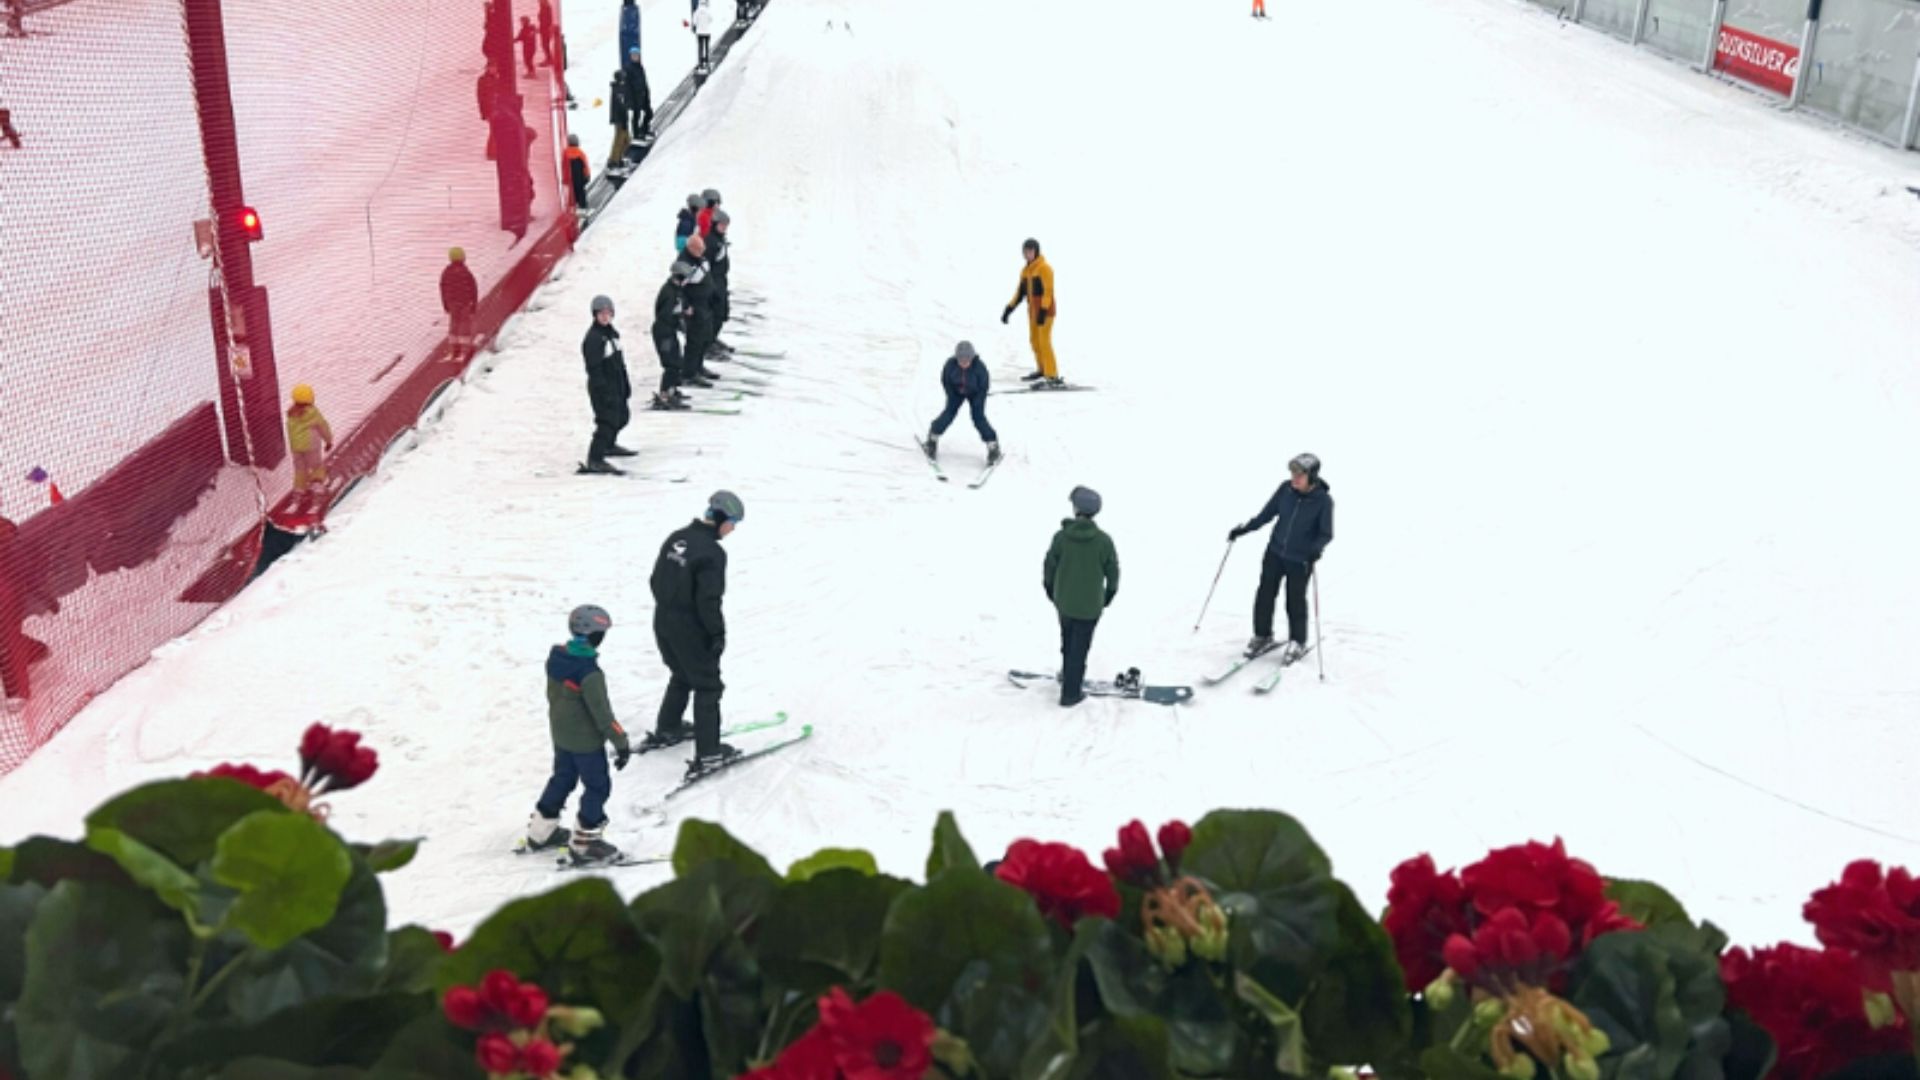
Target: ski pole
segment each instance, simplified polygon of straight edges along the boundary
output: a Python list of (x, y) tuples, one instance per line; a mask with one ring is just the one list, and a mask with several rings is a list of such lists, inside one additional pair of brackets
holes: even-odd
[(1216, 589), (1233, 546), (1230, 540), (1209, 590), (1199, 616), (1197, 617), (1193, 632), (1198, 631)]
[(1321, 634), (1320, 621), (1320, 605), (1318, 589), (1319, 575), (1316, 571), (1312, 576), (1315, 632), (1315, 651), (1317, 659), (1319, 681), (1325, 682), (1324, 662), (1324, 642)]

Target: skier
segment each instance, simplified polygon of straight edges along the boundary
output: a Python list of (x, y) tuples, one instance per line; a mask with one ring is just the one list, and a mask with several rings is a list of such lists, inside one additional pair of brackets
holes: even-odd
[(699, 234), (691, 236), (681, 258), (693, 268), (687, 276), (683, 291), (687, 310), (685, 347), (682, 360), (684, 383), (699, 388), (710, 388), (718, 375), (705, 366), (705, 356), (716, 335), (714, 289), (706, 256), (706, 241)]
[(590, 177), (590, 169), (586, 153), (580, 146), (580, 140), (578, 134), (568, 134), (568, 147), (564, 154), (568, 169), (568, 175), (574, 199), (576, 211), (584, 214), (588, 209), (588, 185)]
[[(745, 518), (742, 500), (725, 489), (711, 495), (704, 516), (670, 535), (662, 545), (649, 581), (656, 604), (654, 626), (657, 645), (671, 675), (654, 730), (643, 743), (647, 749), (676, 745), (693, 735), (696, 755), (690, 760), (686, 775), (691, 779), (723, 766), (740, 752), (720, 741), (720, 699), (724, 689), (719, 664), (725, 645), (726, 630), (722, 607), (726, 584), (727, 555), (719, 543)], [(684, 719), (690, 693), (693, 699), (694, 721), (690, 730)]]
[(698, 193), (688, 195), (686, 206), (680, 211), (677, 219), (675, 237), (675, 249), (677, 253), (684, 251), (687, 241), (697, 230), (697, 216), (704, 205)]
[(641, 22), (640, 13), (635, 0), (622, 0), (619, 16), (619, 57), (630, 56), (633, 51), (641, 46)]
[(707, 188), (701, 194), (701, 206), (696, 213), (696, 233), (704, 238), (710, 232), (712, 215), (722, 202), (721, 193), (716, 189)]
[[(605, 677), (597, 662), (598, 649), (612, 623), (607, 612), (596, 605), (581, 605), (569, 614), (569, 643), (552, 647), (545, 668), (550, 731), (554, 746), (553, 771), (528, 822), (527, 847), (536, 850), (567, 843), (575, 865), (613, 861), (620, 852), (602, 838), (608, 819), (603, 809), (612, 792), (604, 744), (612, 742), (615, 769), (624, 769), (632, 755), (629, 741), (610, 704)], [(575, 829), (570, 833), (559, 826), (560, 813), (576, 785), (583, 788)]]
[(650, 88), (639, 48), (636, 46), (629, 51), (625, 70), (627, 91), (632, 126), (631, 137), (642, 142), (650, 141), (653, 137), (651, 130), (654, 114), (651, 102)]
[(1039, 240), (1030, 238), (1023, 243), (1023, 254), (1026, 264), (1021, 273), (1016, 295), (1003, 311), (1001, 323), (1007, 323), (1014, 309), (1024, 301), (1027, 305), (1030, 324), (1030, 341), (1039, 370), (1023, 377), (1023, 381), (1032, 382), (1044, 379), (1046, 387), (1059, 388), (1065, 385), (1059, 376), (1051, 343), (1052, 323), (1056, 312), (1053, 274), (1049, 264), (1042, 255)]
[(631, 388), (617, 329), (613, 326), (614, 303), (605, 295), (592, 299), (591, 308), (594, 321), (583, 340), (582, 351), (588, 378), (588, 390), (596, 426), (583, 472), (620, 475), (623, 471), (607, 462), (606, 457), (632, 457), (636, 453), (617, 444), (617, 434), (630, 420), (629, 401)]
[(1278, 519), (1279, 523), (1268, 541), (1254, 607), (1254, 634), (1245, 652), (1251, 658), (1275, 648), (1273, 629), (1275, 599), (1283, 580), (1286, 587), (1286, 608), (1289, 625), (1289, 641), (1281, 657), (1289, 664), (1306, 651), (1308, 619), (1307, 590), (1313, 567), (1333, 538), (1333, 503), (1327, 483), (1320, 477), (1321, 462), (1314, 454), (1304, 452), (1288, 462), (1290, 476), (1253, 519), (1230, 530), (1229, 543)]
[(525, 75), (530, 78), (535, 75), (534, 62), (537, 44), (537, 30), (529, 17), (521, 16), (519, 32), (514, 36), (521, 46)]
[(698, 71), (703, 74), (707, 72), (709, 67), (712, 15), (708, 0), (698, 0), (691, 17), (692, 32), (697, 36), (698, 46)]
[(443, 270), (439, 284), (443, 308), (449, 318), (449, 337), (453, 359), (469, 359), (475, 351), (474, 321), (479, 297), (478, 283), (471, 271), (465, 264), (466, 255), (462, 247), (454, 246), (448, 250), (449, 263)]
[(987, 365), (977, 362), (977, 353), (970, 341), (961, 340), (955, 347), (953, 356), (946, 361), (941, 374), (941, 383), (946, 395), (945, 408), (931, 424), (930, 433), (922, 445), (928, 457), (937, 461), (937, 442), (956, 417), (963, 401), (968, 405), (973, 424), (986, 446), (988, 465), (996, 465), (1000, 461), (1001, 453), (996, 433), (986, 418), (985, 411), (990, 381)]
[(1062, 641), (1061, 707), (1073, 707), (1085, 699), (1083, 687), (1087, 657), (1099, 618), (1118, 592), (1119, 566), (1113, 540), (1092, 521), (1102, 508), (1102, 499), (1094, 490), (1079, 485), (1069, 495), (1075, 517), (1063, 521), (1044, 560), (1043, 583), (1047, 595), (1058, 611)]
[(710, 230), (705, 237), (709, 278), (712, 284), (712, 306), (714, 337), (708, 348), (708, 359), (726, 359), (733, 351), (733, 347), (720, 340), (719, 334), (730, 317), (729, 277), (730, 273), (730, 244), (727, 234), (731, 216), (717, 206), (713, 211)]
[(609, 98), (609, 120), (615, 130), (607, 165), (608, 171), (625, 171), (627, 164), (626, 158), (630, 140), (629, 130), (630, 108), (624, 68), (613, 72)]
[(538, 11), (538, 34), (544, 62), (550, 66), (555, 63), (555, 16), (550, 0), (540, 0)]
[(685, 261), (676, 261), (671, 268), (669, 279), (662, 285), (656, 297), (651, 334), (661, 363), (661, 377), (659, 387), (650, 408), (663, 411), (686, 409), (685, 397), (678, 388), (682, 380), (683, 357), (677, 333), (685, 315), (684, 284), (695, 268)]
[(324, 453), (333, 449), (333, 433), (324, 416), (316, 406), (314, 388), (304, 383), (292, 387), (291, 404), (286, 417), (287, 442), (294, 461), (293, 489), (304, 496), (323, 489), (327, 481)]

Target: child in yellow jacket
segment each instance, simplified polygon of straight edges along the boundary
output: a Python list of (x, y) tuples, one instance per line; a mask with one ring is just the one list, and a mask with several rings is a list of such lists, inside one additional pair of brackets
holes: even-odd
[(325, 418), (315, 405), (315, 396), (311, 385), (301, 384), (292, 389), (292, 405), (287, 414), (287, 442), (294, 458), (294, 490), (299, 491), (323, 488), (327, 479), (322, 450), (331, 451), (333, 444), (333, 433)]

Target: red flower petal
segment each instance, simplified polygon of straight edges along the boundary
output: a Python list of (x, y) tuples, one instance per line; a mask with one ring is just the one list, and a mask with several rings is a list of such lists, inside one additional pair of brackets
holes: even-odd
[(506, 1036), (499, 1034), (483, 1035), (475, 1044), (475, 1057), (482, 1068), (490, 1073), (504, 1074), (513, 1072), (518, 1065), (519, 1055), (515, 1046)]
[(1162, 825), (1158, 831), (1157, 838), (1162, 852), (1168, 864), (1177, 869), (1183, 854), (1192, 841), (1192, 829), (1186, 824), (1178, 820), (1172, 820)]
[(481, 998), (492, 1010), (503, 1015), (508, 1015), (519, 994), (520, 981), (510, 972), (502, 969), (497, 969), (487, 974), (480, 985)]
[(443, 1012), (450, 1023), (467, 1030), (480, 1030), (486, 1027), (491, 1012), (478, 991), (471, 987), (457, 986), (448, 990), (443, 1002)]
[(820, 1023), (818, 1030), (824, 1033), (831, 1047), (832, 1057), (844, 1080), (919, 1080), (932, 1066), (931, 1046), (938, 1032), (931, 1019), (891, 991), (878, 992), (856, 1006), (841, 989), (835, 988), (819, 1000)]
[(450, 953), (456, 950), (455, 938), (450, 932), (436, 930), (431, 932), (436, 941), (444, 952)]
[(1470, 980), (1478, 974), (1481, 965), (1479, 955), (1472, 941), (1462, 934), (1453, 934), (1447, 938), (1443, 946), (1443, 953), (1446, 965), (1462, 977)]
[(325, 724), (314, 723), (305, 732), (300, 744), (299, 755), (302, 763), (303, 773), (310, 772), (332, 738), (332, 732)]
[(996, 877), (1031, 894), (1043, 914), (1069, 928), (1080, 918), (1091, 915), (1113, 918), (1119, 914), (1120, 899), (1110, 877), (1092, 866), (1083, 853), (1069, 845), (1021, 839), (1013, 843), (996, 869)]
[(533, 1028), (545, 1018), (549, 1005), (548, 995), (538, 986), (530, 983), (521, 985), (506, 1011), (515, 1026), (521, 1028)]
[(1850, 955), (1841, 949), (1812, 950), (1786, 943), (1769, 949), (1731, 949), (1721, 957), (1721, 974), (1727, 989), (1728, 1004), (1745, 1011), (1776, 1041), (1779, 1057), (1775, 1075), (1783, 1080), (1816, 1080), (1856, 1060), (1875, 1055), (1904, 1053), (1909, 1046), (1908, 1019), (1897, 1016), (1890, 1026), (1874, 1030), (1863, 1007), (1863, 992), (1885, 988)]
[(559, 1070), (561, 1063), (561, 1055), (557, 1047), (550, 1041), (543, 1039), (533, 1039), (519, 1049), (518, 1068), (522, 1071), (542, 1080), (553, 1075)]

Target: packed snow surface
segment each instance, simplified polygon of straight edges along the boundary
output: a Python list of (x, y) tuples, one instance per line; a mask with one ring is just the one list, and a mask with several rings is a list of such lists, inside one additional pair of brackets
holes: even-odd
[[(1510, 0), (1401, 0), (1283, 7), (1259, 23), (1240, 5), (899, 4), (868, 0), (778, 0), (421, 443), (351, 499), (331, 530), (111, 691), (0, 786), (1, 837), (78, 833), (82, 813), (118, 788), (235, 759), (285, 767), (311, 720), (362, 728), (384, 762), (371, 785), (332, 799), (334, 824), (351, 837), (429, 836), (417, 863), (385, 881), (395, 917), (463, 933), (504, 900), (559, 884), (539, 862), (506, 854), (547, 774), (542, 661), (575, 603), (602, 603), (617, 620), (602, 657), (627, 728), (647, 728), (662, 688), (646, 578), (659, 542), (723, 486), (744, 497), (748, 517), (730, 540), (726, 715), (744, 721), (784, 709), (817, 736), (650, 812), (682, 770), (682, 752), (644, 757), (616, 776), (610, 837), (632, 852), (664, 853), (681, 818), (716, 819), (781, 863), (828, 844), (867, 846), (888, 872), (918, 876), (935, 812), (951, 807), (983, 853), (1024, 835), (1106, 847), (1118, 826), (1238, 806), (1278, 807), (1301, 817), (1370, 906), (1382, 903), (1389, 868), (1421, 850), (1457, 866), (1498, 845), (1557, 835), (1609, 875), (1657, 879), (1745, 942), (1805, 937), (1799, 903), (1855, 856), (1919, 862), (1913, 730), (1920, 715), (1920, 611), (1910, 473), (1920, 454), (1920, 214), (1899, 185), (1914, 163)], [(1338, 502), (1338, 535), (1320, 571), (1326, 681), (1306, 664), (1262, 698), (1248, 673), (1178, 709), (1095, 699), (1069, 712), (1005, 679), (1008, 667), (1052, 669), (1058, 630), (1040, 585), (1041, 558), (1076, 483), (1099, 489), (1124, 576), (1093, 647), (1095, 675), (1139, 665), (1152, 683), (1196, 683), (1244, 643), (1265, 534), (1235, 544), (1205, 623), (1191, 629), (1232, 527), (1256, 513), (1299, 450), (1319, 453)], [(640, 391), (656, 374), (646, 328), (685, 192), (718, 186), (735, 221), (735, 293), (765, 298), (727, 336), (789, 355), (738, 417), (638, 413), (625, 438), (645, 479), (574, 478), (590, 429), (578, 349), (593, 294), (613, 295)], [(985, 489), (966, 487), (982, 452), (963, 414), (942, 445), (952, 483), (938, 484), (911, 445), (940, 405), (935, 374), (957, 339), (973, 340), (1004, 387), (1030, 367), (1023, 326), (997, 323), (1028, 235), (1041, 238), (1057, 274), (1061, 366), (1096, 393), (991, 399), (1009, 459)], [(578, 3), (565, 16), (581, 52), (614, 6)], [(614, 873), (635, 893), (670, 873), (652, 865)]]

